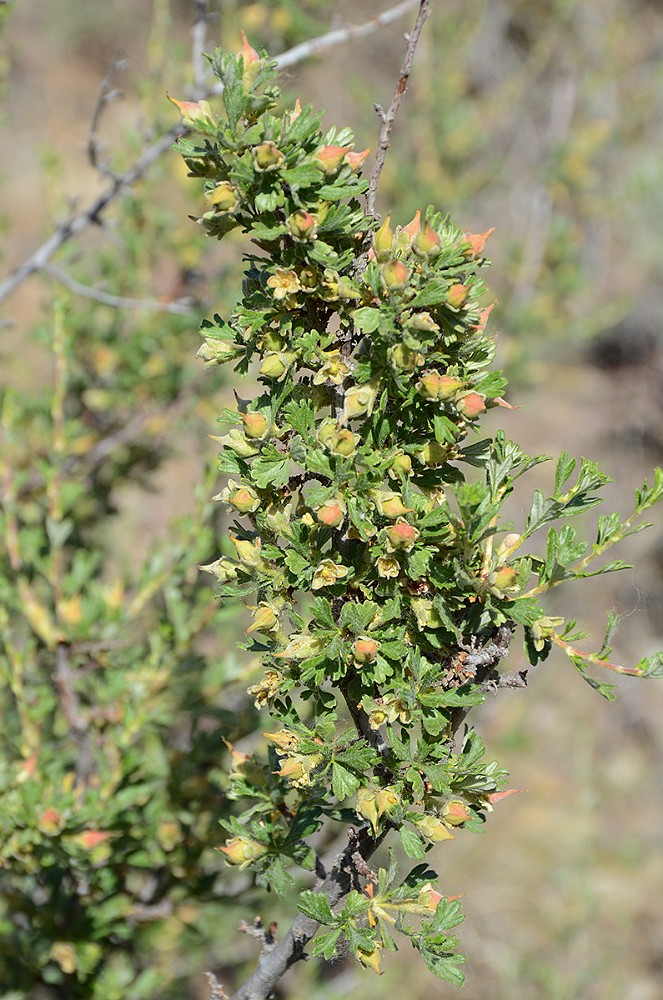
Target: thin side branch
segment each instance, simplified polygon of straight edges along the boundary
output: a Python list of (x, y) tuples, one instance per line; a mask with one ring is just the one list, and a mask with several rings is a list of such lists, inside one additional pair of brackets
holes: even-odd
[[(92, 224), (101, 224), (104, 211), (116, 198), (145, 175), (153, 163), (170, 150), (175, 140), (188, 131), (184, 125), (178, 124), (152, 142), (128, 170), (121, 174), (113, 176), (111, 184), (83, 210), (69, 216), (39, 248), (0, 283), (0, 301), (9, 296), (26, 278), (43, 269), (60, 247), (83, 232)], [(295, 46), (278, 57), (277, 62), (280, 68), (292, 67), (313, 55), (339, 44), (365, 36), (399, 18), (416, 6), (418, 0), (406, 0), (361, 25), (336, 29), (308, 42)], [(217, 93), (217, 87), (205, 89), (196, 95), (196, 99), (203, 99)]]
[(75, 280), (64, 271), (53, 264), (47, 263), (40, 270), (54, 279), (67, 288), (76, 295), (90, 299), (115, 308), (128, 309), (184, 315), (192, 313), (193, 303), (190, 298), (185, 298), (163, 303), (155, 300), (140, 300), (112, 294), (95, 287), (85, 285)]
[(376, 156), (367, 193), (367, 209), (369, 214), (375, 216), (376, 212), (376, 199), (378, 183), (384, 166), (386, 154), (391, 142), (391, 136), (395, 120), (407, 87), (417, 45), (425, 22), (430, 13), (431, 0), (420, 0), (419, 9), (413, 30), (407, 35), (407, 46), (400, 72), (399, 80), (390, 105), (386, 113), (377, 105), (376, 109), (380, 115), (382, 122)]
[(116, 175), (108, 163), (102, 159), (99, 129), (103, 115), (108, 105), (122, 96), (122, 92), (113, 86), (116, 76), (127, 67), (127, 60), (120, 54), (116, 59), (102, 82), (97, 101), (93, 114), (88, 139), (87, 149), (88, 159), (92, 167), (102, 173), (105, 177), (115, 179)]

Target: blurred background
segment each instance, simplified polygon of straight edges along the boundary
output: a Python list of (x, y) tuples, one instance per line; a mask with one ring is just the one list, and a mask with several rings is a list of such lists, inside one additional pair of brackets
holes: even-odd
[[(424, 30), (381, 184), (379, 208), (404, 225), (419, 207), (434, 203), (470, 232), (496, 227), (487, 247), (494, 263), (486, 279), (498, 303), (491, 317), (514, 411), (493, 410), (488, 418), (531, 453), (567, 451), (599, 461), (614, 480), (605, 502), (626, 515), (634, 489), (663, 458), (663, 4), (650, 0), (448, 0), (436, 4)], [(481, 710), (478, 723), (490, 750), (511, 771), (510, 785), (528, 790), (497, 807), (482, 838), (466, 833), (433, 852), (445, 892), (464, 895), (463, 945), (469, 957), (465, 1000), (658, 1000), (663, 991), (663, 684), (621, 680), (613, 705), (593, 693), (555, 653), (531, 673), (528, 689), (501, 693)], [(167, 538), (172, 518), (196, 510), (195, 491), (214, 462), (215, 413), (232, 398), (226, 371), (205, 371), (195, 359), (200, 319), (230, 309), (239, 292), (241, 240), (206, 243), (188, 217), (199, 213), (200, 187), (168, 151), (92, 225), (65, 243), (49, 264), (17, 286), (1, 305), (1, 382), (37, 397), (50, 385), (52, 365), (47, 336), (54, 295), (66, 294), (77, 351), (83, 415), (92, 431), (109, 421), (113, 434), (138, 419), (141, 452), (126, 459), (127, 475), (108, 484), (106, 569), (137, 566)], [(192, 84), (193, 0), (15, 0), (1, 7), (0, 209), (3, 240), (0, 281), (34, 252), (71, 213), (83, 210), (179, 118), (165, 93), (186, 99)], [(390, 103), (413, 11), (389, 25), (295, 66), (282, 75), (286, 96), (326, 108), (326, 122), (353, 126), (359, 149), (376, 145), (378, 122), (372, 105)], [(608, 609), (623, 615), (613, 659), (630, 665), (663, 645), (663, 517), (654, 510), (654, 527), (628, 540), (619, 554), (637, 567), (550, 597), (550, 612), (580, 619), (599, 645)], [(159, 998), (207, 996), (201, 970), (214, 969), (228, 989), (256, 949), (234, 931), (243, 909), (186, 911), (185, 889), (176, 911), (158, 915), (145, 930), (137, 967), (160, 966)], [(253, 45), (276, 54), (336, 26), (364, 21), (392, 6), (385, 0), (212, 0), (205, 44), (238, 47), (242, 28)], [(342, 961), (327, 967), (303, 966), (283, 984), (282, 997), (328, 1000), (357, 994), (371, 1000), (405, 988), (411, 998), (450, 998), (457, 991), (432, 979), (415, 957), (404, 951), (386, 961), (383, 980)], [(209, 739), (205, 767), (222, 766), (222, 736), (242, 737), (220, 713), (241, 705), (243, 686), (225, 687), (244, 670), (233, 648), (246, 623), (235, 611), (203, 637), (210, 674), (197, 705), (182, 703), (174, 714), (198, 712)], [(148, 978), (96, 992), (63, 992), (55, 974), (52, 984), (1, 983), (6, 1000), (76, 996), (154, 997)], [(113, 369), (117, 338), (136, 346), (119, 379), (104, 382), (98, 372)], [(103, 81), (114, 65), (113, 96), (90, 132)], [(249, 899), (266, 918), (288, 909), (258, 895)], [(530, 474), (528, 486), (551, 487), (551, 471), (545, 464)], [(223, 863), (209, 850), (209, 878), (225, 878)], [(529, 505), (526, 494), (512, 509), (515, 523)], [(106, 174), (90, 162), (90, 136)], [(208, 541), (208, 562), (219, 553)]]

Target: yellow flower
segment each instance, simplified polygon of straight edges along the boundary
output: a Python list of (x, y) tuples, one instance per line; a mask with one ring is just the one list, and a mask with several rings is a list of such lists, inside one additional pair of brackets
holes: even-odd
[(324, 559), (318, 566), (314, 574), (312, 584), (312, 589), (315, 590), (328, 586), (333, 586), (338, 580), (347, 576), (349, 572), (348, 567), (336, 563), (330, 559)]
[(299, 280), (295, 271), (285, 269), (277, 267), (274, 274), (267, 281), (267, 285), (273, 289), (274, 298), (278, 300), (284, 299), (287, 295), (296, 294), (301, 288)]

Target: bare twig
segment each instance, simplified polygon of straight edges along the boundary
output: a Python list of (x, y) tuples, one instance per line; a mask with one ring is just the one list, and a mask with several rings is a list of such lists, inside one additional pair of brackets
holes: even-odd
[(286, 68), (299, 63), (332, 47), (364, 37), (400, 18), (415, 8), (421, 0), (407, 0), (381, 13), (361, 25), (347, 25), (333, 30), (319, 37), (300, 44), (277, 57), (276, 61), (280, 69)]
[(209, 17), (208, 0), (195, 0), (195, 18), (191, 33), (192, 37), (192, 64), (194, 85), (196, 92), (203, 92), (206, 87), (206, 80), (204, 55), (206, 44), (206, 33)]
[(407, 36), (407, 46), (395, 92), (388, 110), (384, 112), (380, 106), (376, 104), (376, 108), (381, 118), (382, 122), (376, 156), (367, 193), (367, 206), (368, 214), (376, 215), (376, 202), (377, 188), (384, 165), (387, 151), (390, 145), (394, 122), (407, 87), (415, 52), (424, 23), (430, 13), (431, 0), (420, 0), (419, 10), (413, 29)]
[(48, 263), (39, 269), (66, 287), (75, 294), (115, 308), (130, 309), (184, 315), (192, 313), (193, 301), (187, 297), (171, 302), (161, 302), (154, 300), (139, 300), (107, 293), (101, 289), (85, 285), (77, 281), (55, 265)]
[(108, 178), (116, 179), (116, 175), (108, 163), (101, 158), (101, 149), (98, 131), (104, 113), (108, 105), (122, 96), (122, 92), (112, 86), (118, 73), (122, 71), (127, 65), (127, 59), (119, 54), (102, 82), (96, 106), (93, 113), (87, 147), (88, 159), (92, 167)]
[[(145, 175), (153, 163), (171, 149), (173, 142), (188, 131), (183, 124), (178, 124), (148, 145), (141, 155), (127, 171), (113, 177), (112, 182), (88, 207), (64, 220), (50, 237), (28, 258), (10, 273), (4, 281), (0, 282), (0, 301), (6, 298), (29, 276), (42, 270), (61, 246), (79, 235), (93, 224), (101, 224), (104, 211), (117, 197)], [(401, 16), (416, 6), (416, 0), (407, 0), (361, 25), (336, 29), (310, 41), (294, 47), (281, 55), (277, 61), (280, 68), (290, 67), (301, 62), (310, 56), (347, 41), (365, 36)], [(217, 92), (217, 88), (210, 88), (197, 95), (197, 99), (208, 97)]]
[(223, 987), (212, 973), (209, 972), (205, 973), (210, 987), (210, 993), (209, 1000), (228, 1000), (228, 998)]

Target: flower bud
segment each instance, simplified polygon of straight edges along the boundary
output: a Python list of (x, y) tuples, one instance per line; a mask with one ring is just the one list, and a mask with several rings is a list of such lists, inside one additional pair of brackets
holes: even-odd
[(470, 288), (463, 284), (454, 284), (447, 290), (447, 304), (452, 308), (459, 311), (466, 303), (470, 292)]
[(462, 397), (456, 404), (459, 413), (468, 419), (475, 419), (486, 410), (485, 397), (475, 392), (471, 392)]
[(435, 816), (430, 814), (426, 814), (416, 821), (416, 825), (426, 838), (434, 842), (440, 842), (448, 840), (455, 839), (455, 835), (449, 830), (442, 820)]
[(403, 476), (411, 476), (413, 469), (411, 457), (399, 449), (392, 460), (388, 469), (389, 478), (397, 479)]
[(278, 610), (272, 603), (264, 602), (260, 602), (257, 606), (255, 610), (252, 623), (246, 630), (247, 634), (257, 631), (262, 632), (268, 632), (275, 631), (279, 626)]
[(65, 824), (64, 820), (60, 812), (52, 808), (44, 810), (39, 816), (37, 820), (37, 826), (40, 832), (48, 836), (53, 836), (59, 833), (63, 828)]
[(266, 352), (275, 353), (282, 351), (285, 345), (285, 339), (280, 334), (273, 330), (269, 330), (264, 336), (262, 340), (262, 347)]
[(440, 249), (441, 239), (438, 233), (426, 222), (423, 229), (421, 229), (417, 232), (412, 240), (411, 247), (416, 256), (424, 258), (432, 257), (438, 254)]
[(503, 565), (494, 572), (489, 575), (488, 582), (492, 590), (499, 595), (517, 591), (519, 589), (517, 584), (518, 572), (513, 566)]
[(195, 127), (207, 120), (215, 122), (209, 102), (205, 100), (194, 102), (180, 101), (167, 95), (170, 102), (176, 105), (182, 117), (184, 124), (190, 127)]
[(446, 897), (438, 891), (434, 889), (432, 885), (428, 884), (421, 888), (417, 902), (430, 912), (434, 913), (439, 903)]
[(291, 504), (284, 508), (281, 504), (272, 503), (266, 508), (264, 516), (267, 528), (277, 536), (281, 536), (285, 533), (290, 531), (291, 523)]
[(407, 321), (407, 327), (415, 330), (434, 333), (439, 331), (439, 326), (427, 311), (415, 312)]
[(344, 408), (341, 421), (345, 421), (371, 414), (376, 400), (378, 388), (380, 383), (375, 379), (360, 385), (355, 385), (346, 391), (344, 397)]
[(228, 341), (209, 338), (205, 342), (199, 349), (195, 357), (201, 360), (205, 363), (205, 367), (210, 367), (234, 360), (246, 352), (244, 346), (235, 344)]
[(373, 493), (373, 498), (380, 514), (387, 517), (395, 519), (409, 513), (415, 512), (412, 508), (408, 508), (404, 506), (401, 496), (393, 491), (385, 490), (378, 490)]
[(277, 380), (282, 378), (295, 361), (296, 355), (291, 352), (267, 353), (259, 369), (260, 374)]
[(372, 638), (360, 637), (355, 640), (352, 649), (353, 657), (355, 665), (360, 666), (375, 662), (380, 647), (380, 643)]
[(331, 177), (338, 173), (342, 165), (347, 154), (351, 152), (351, 147), (346, 147), (335, 145), (326, 145), (316, 152), (315, 157), (316, 163), (327, 177)]
[(380, 945), (376, 945), (371, 951), (366, 951), (361, 948), (357, 949), (355, 956), (362, 966), (370, 968), (378, 975), (383, 975), (382, 971), (380, 967), (381, 956), (380, 955)]
[(231, 212), (236, 209), (239, 203), (239, 198), (238, 193), (232, 184), (227, 181), (223, 181), (217, 185), (207, 196), (207, 201), (217, 210), (223, 212)]
[(394, 234), (390, 226), (391, 213), (389, 213), (380, 227), (373, 235), (373, 247), (376, 257), (379, 262), (385, 262), (391, 258), (393, 250)]
[(318, 654), (322, 648), (322, 643), (319, 637), (305, 633), (290, 636), (288, 644), (281, 652), (274, 654), (275, 658), (281, 658), (289, 660), (302, 660)]
[(356, 452), (360, 439), (358, 434), (354, 433), (347, 429), (342, 429), (336, 433), (334, 441), (332, 440), (330, 448), (331, 452), (345, 458), (352, 457)]
[(345, 159), (353, 173), (358, 173), (362, 170), (363, 165), (370, 153), (370, 148), (368, 148), (358, 153), (350, 151), (346, 153)]
[(316, 238), (317, 220), (315, 216), (308, 212), (303, 210), (299, 210), (288, 217), (287, 223), (290, 233), (297, 242), (305, 242), (314, 240)]
[(435, 440), (430, 440), (423, 448), (419, 454), (420, 460), (429, 468), (442, 464), (446, 461), (450, 453), (449, 447), (441, 445)]
[(464, 803), (458, 799), (452, 799), (445, 804), (442, 811), (443, 818), (448, 825), (455, 826), (460, 826), (471, 818), (471, 814)]
[(346, 514), (345, 504), (339, 500), (331, 500), (317, 509), (316, 514), (317, 518), (320, 523), (333, 528), (338, 528), (344, 522)]
[(248, 440), (242, 431), (237, 428), (233, 428), (228, 434), (221, 436), (216, 436), (210, 435), (211, 439), (217, 441), (224, 448), (229, 449), (242, 458), (248, 458), (259, 454), (260, 449), (252, 442)]
[(246, 868), (250, 863), (263, 855), (269, 851), (267, 847), (248, 837), (244, 836), (235, 836), (226, 841), (226, 846), (217, 849), (225, 854), (228, 863), (232, 865), (238, 865), (242, 868)]
[(381, 270), (381, 277), (383, 286), (388, 293), (400, 291), (405, 288), (409, 278), (410, 272), (406, 265), (400, 260), (394, 258), (383, 264)]
[(482, 257), (485, 244), (489, 236), (495, 231), (495, 227), (493, 227), (480, 234), (473, 234), (466, 231), (463, 232), (463, 239), (468, 245), (464, 252), (464, 256), (468, 259), (476, 259)]
[(285, 154), (271, 141), (267, 141), (257, 146), (252, 148), (252, 154), (256, 171), (261, 172), (267, 172), (277, 170), (285, 161)]
[(240, 513), (244, 514), (253, 512), (259, 508), (260, 504), (260, 499), (253, 489), (245, 487), (240, 487), (228, 496), (228, 503), (236, 509)]
[(426, 399), (440, 401), (445, 401), (453, 397), (464, 385), (462, 380), (453, 376), (446, 375), (442, 375), (437, 371), (431, 371), (423, 375), (417, 384), (417, 391)]
[(212, 563), (198, 566), (200, 571), (212, 574), (220, 584), (232, 581), (237, 580), (237, 566), (233, 562), (226, 558), (221, 558)]
[(395, 523), (386, 529), (386, 533), (393, 548), (402, 550), (408, 552), (412, 550), (420, 534), (420, 531), (404, 519), (400, 518)]
[(230, 538), (236, 550), (237, 556), (241, 564), (247, 568), (256, 569), (264, 568), (265, 564), (261, 554), (261, 546), (259, 538), (255, 543), (248, 540), (240, 539), (230, 533)]
[(424, 358), (421, 353), (408, 347), (404, 344), (398, 344), (390, 349), (389, 353), (392, 366), (399, 371), (412, 372), (417, 367), (424, 363)]
[(265, 440), (269, 435), (269, 425), (265, 416), (259, 412), (242, 413), (242, 420), (244, 427), (244, 433), (247, 438), (259, 440)]
[(253, 84), (261, 68), (262, 62), (257, 52), (249, 43), (244, 32), (241, 30), (242, 46), (239, 53), (243, 58), (243, 70), (242, 79), (245, 90), (249, 90)]
[(284, 729), (273, 733), (262, 733), (263, 737), (275, 745), (280, 752), (287, 753), (295, 751), (299, 748), (301, 741), (300, 737), (296, 734), (288, 730)]

